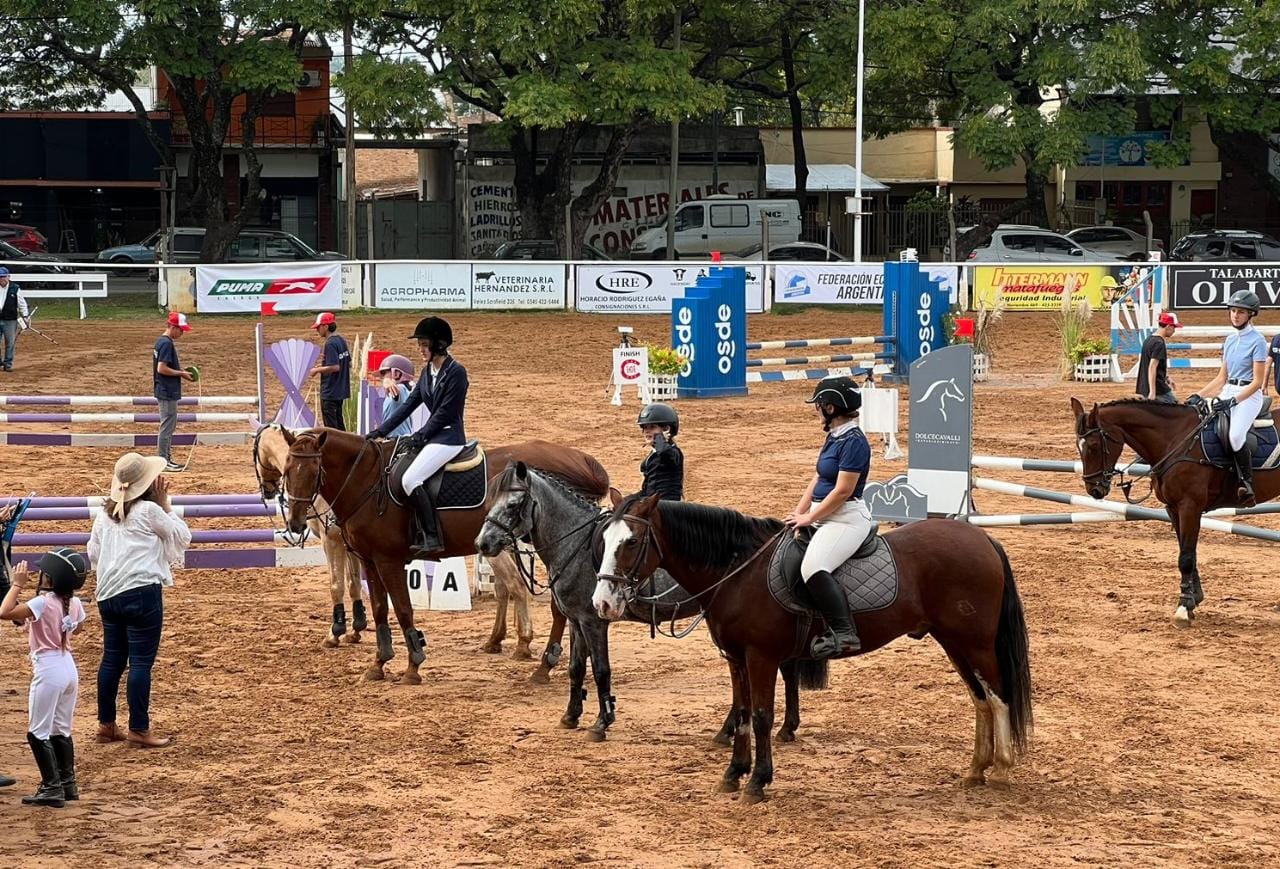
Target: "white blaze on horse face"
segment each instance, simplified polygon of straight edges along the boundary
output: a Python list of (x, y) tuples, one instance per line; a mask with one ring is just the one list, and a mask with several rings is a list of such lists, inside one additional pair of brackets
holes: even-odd
[[(622, 545), (634, 536), (634, 529), (623, 519), (617, 519), (605, 527), (603, 534), (603, 550), (602, 561), (598, 576), (616, 575), (618, 571), (617, 553)], [(615, 619), (620, 617), (625, 609), (625, 601), (620, 584), (600, 578), (592, 598), (595, 609), (602, 618)]]

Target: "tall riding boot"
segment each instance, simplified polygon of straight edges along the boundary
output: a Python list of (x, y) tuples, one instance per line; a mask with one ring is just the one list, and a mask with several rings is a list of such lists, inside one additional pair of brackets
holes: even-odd
[(413, 490), (410, 500), (413, 506), (416, 519), (416, 532), (412, 548), (424, 554), (435, 553), (444, 547), (438, 531), (434, 506), (424, 484)]
[(1256, 501), (1252, 483), (1251, 455), (1246, 447), (1234, 452), (1235, 465), (1239, 479), (1239, 487), (1237, 493), (1237, 498), (1241, 505), (1247, 507), (1252, 507), (1256, 505)]
[(79, 800), (78, 786), (75, 769), (75, 759), (73, 738), (69, 736), (52, 735), (49, 740), (53, 748), (64, 793), (65, 799), (70, 801)]
[(825, 571), (818, 571), (812, 575), (805, 585), (828, 626), (827, 632), (813, 641), (811, 648), (811, 655), (817, 659), (839, 658), (858, 653), (861, 648), (860, 640), (852, 623), (848, 603), (843, 591), (830, 573)]
[(39, 739), (33, 733), (27, 732), (27, 739), (40, 772), (42, 781), (35, 794), (21, 798), (24, 805), (42, 805), (54, 807), (63, 807), (65, 797), (60, 778), (53, 747), (49, 740)]

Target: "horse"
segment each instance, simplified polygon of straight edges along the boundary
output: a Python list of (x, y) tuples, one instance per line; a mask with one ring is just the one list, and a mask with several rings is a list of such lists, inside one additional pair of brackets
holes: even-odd
[[(569, 703), (560, 725), (571, 730), (578, 727), (586, 694), (583, 688), (587, 661), (590, 657), (599, 705), (599, 715), (588, 731), (590, 741), (602, 741), (615, 718), (608, 639), (610, 621), (599, 617), (592, 600), (596, 585), (596, 565), (593, 550), (601, 523), (608, 513), (558, 481), (520, 463), (511, 464), (495, 480), (489, 496), (490, 508), (476, 540), (476, 550), (488, 557), (515, 546), (518, 540), (530, 540), (547, 569), (553, 601), (571, 620), (571, 642)], [(701, 605), (662, 571), (656, 571), (644, 592), (627, 600), (623, 619), (648, 624), (657, 632), (661, 623), (673, 621), (698, 615)], [(801, 667), (794, 658), (782, 663), (786, 702), (783, 724), (778, 733), (779, 741), (793, 742), (799, 722), (799, 688), (826, 688), (827, 662), (806, 661)], [(714, 741), (729, 746), (736, 719), (731, 709)]]
[[(370, 582), (377, 648), (375, 660), (364, 676), (373, 682), (385, 678), (385, 664), (394, 656), (386, 596), (390, 594), (408, 651), (408, 665), (401, 679), (406, 684), (421, 684), (418, 668), (425, 659), (425, 637), (414, 625), (404, 567), (414, 554), (411, 547), (415, 518), (411, 508), (395, 503), (387, 475), (396, 441), (375, 441), (341, 431), (322, 428), (294, 433), (285, 428), (282, 433), (289, 449), (283, 475), (287, 501), (286, 524), (296, 534), (317, 514), (318, 498), (325, 501), (348, 549), (361, 559)], [(522, 461), (557, 477), (589, 497), (602, 498), (609, 488), (609, 474), (597, 460), (580, 450), (540, 440), (533, 440), (487, 450), (484, 486), (510, 461)], [(475, 541), (486, 512), (482, 503), (470, 509), (442, 510), (437, 516), (444, 549), (432, 557), (442, 558), (475, 554)], [(543, 657), (544, 665), (552, 651), (550, 645)]]
[[(1202, 427), (1201, 413), (1191, 406), (1128, 398), (1095, 405), (1087, 411), (1076, 398), (1070, 400), (1075, 415), (1077, 447), (1082, 463), (1082, 484), (1091, 498), (1106, 498), (1119, 471), (1115, 466), (1125, 446), (1131, 448), (1141, 460), (1151, 466), (1152, 492), (1165, 507), (1179, 544), (1180, 592), (1173, 623), (1181, 627), (1191, 626), (1196, 607), (1205, 599), (1197, 562), (1197, 549), (1202, 514), (1211, 509), (1242, 506), (1236, 497), (1235, 470), (1216, 466), (1208, 462), (1198, 433)], [(1256, 470), (1253, 482), (1257, 503), (1280, 496), (1280, 474), (1275, 470)], [(1271, 415), (1276, 425), (1280, 426), (1280, 415)]]
[[(777, 602), (769, 587), (769, 564), (788, 529), (779, 520), (751, 517), (730, 509), (680, 502), (664, 502), (639, 494), (619, 499), (603, 531), (604, 549), (594, 600), (602, 617), (618, 618), (629, 589), (661, 566), (702, 603), (712, 637), (731, 667), (736, 723), (732, 758), (719, 786), (723, 792), (737, 792), (742, 775), (752, 772), (743, 800), (751, 804), (763, 800), (774, 771), (771, 738), (778, 664), (808, 646), (821, 627), (818, 617), (806, 622)], [(891, 603), (878, 610), (854, 614), (864, 655), (905, 634), (916, 640), (932, 634), (966, 685), (975, 707), (975, 747), (965, 786), (988, 784), (985, 771), (994, 764), (989, 784), (1006, 788), (1016, 755), (1025, 750), (1032, 725), (1031, 680), (1026, 625), (1010, 562), (1000, 544), (976, 526), (948, 519), (927, 519), (883, 534), (896, 569), (898, 587)], [(751, 757), (752, 732), (755, 740), (754, 769)]]

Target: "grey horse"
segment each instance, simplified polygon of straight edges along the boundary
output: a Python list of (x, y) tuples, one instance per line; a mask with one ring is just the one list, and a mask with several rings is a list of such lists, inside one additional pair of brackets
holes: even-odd
[[(554, 601), (570, 621), (571, 631), (569, 703), (560, 725), (572, 729), (578, 726), (587, 693), (583, 687), (587, 661), (590, 657), (600, 711), (587, 736), (593, 741), (602, 741), (615, 718), (608, 644), (609, 622), (598, 617), (592, 599), (597, 582), (593, 543), (601, 520), (610, 514), (555, 479), (516, 463), (508, 466), (492, 485), (489, 511), (476, 541), (477, 551), (491, 558), (520, 539), (531, 542), (546, 567)], [(657, 627), (677, 619), (696, 617), (701, 605), (663, 571), (658, 571), (635, 599), (629, 601), (625, 618)], [(785, 687), (785, 715), (777, 739), (791, 742), (799, 723), (799, 688), (818, 689), (827, 687), (827, 662), (790, 660), (781, 666)], [(721, 745), (732, 744), (732, 709), (714, 740)]]

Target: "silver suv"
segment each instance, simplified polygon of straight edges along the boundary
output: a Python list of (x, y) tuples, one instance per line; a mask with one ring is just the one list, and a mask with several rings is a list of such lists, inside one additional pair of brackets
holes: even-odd
[(1068, 262), (1100, 262), (1123, 261), (1125, 257), (1108, 252), (1088, 251), (1064, 235), (1034, 226), (1002, 225), (996, 229), (988, 242), (970, 253), (968, 259), (972, 262), (1002, 262), (1025, 263)]

